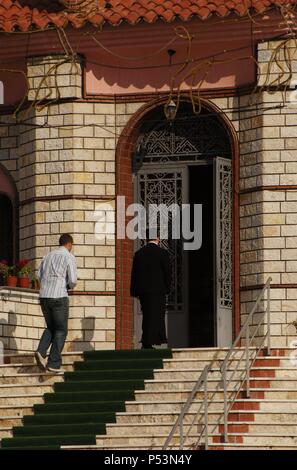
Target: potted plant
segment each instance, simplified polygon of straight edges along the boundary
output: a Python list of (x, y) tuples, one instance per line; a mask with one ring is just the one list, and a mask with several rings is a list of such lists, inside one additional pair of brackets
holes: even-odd
[(18, 286), (22, 288), (29, 288), (30, 286), (31, 281), (29, 276), (32, 271), (32, 267), (29, 265), (30, 261), (26, 259), (22, 259), (24, 260), (20, 260), (17, 264), (17, 268)]
[(17, 278), (15, 275), (15, 266), (9, 266), (7, 261), (5, 260), (1, 260), (0, 263), (0, 271), (1, 275), (5, 281), (5, 285), (9, 287), (16, 287), (17, 283)]
[(33, 277), (31, 283), (31, 285), (32, 289), (39, 290), (40, 288), (40, 282), (38, 278), (39, 277)]

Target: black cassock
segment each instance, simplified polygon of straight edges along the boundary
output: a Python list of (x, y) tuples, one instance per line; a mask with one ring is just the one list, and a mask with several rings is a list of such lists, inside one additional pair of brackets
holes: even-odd
[(167, 251), (159, 246), (155, 243), (150, 242), (135, 253), (133, 263), (131, 279), (131, 295), (139, 298), (141, 305), (143, 316), (142, 328), (143, 332), (141, 341), (143, 345), (159, 345), (167, 342), (166, 334), (165, 321), (166, 294), (170, 292), (171, 278), (171, 269), (169, 256)]

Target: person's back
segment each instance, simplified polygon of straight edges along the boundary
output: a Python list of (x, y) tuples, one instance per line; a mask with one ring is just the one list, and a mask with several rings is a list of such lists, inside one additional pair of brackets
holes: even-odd
[(167, 294), (170, 288), (170, 263), (167, 251), (163, 249), (154, 243), (148, 243), (135, 253), (134, 264), (134, 275), (132, 280), (131, 291), (132, 295), (137, 296), (147, 293), (154, 293)]
[[(41, 283), (40, 294), (40, 303), (46, 324), (46, 328), (40, 340), (35, 356), (39, 367), (43, 370), (47, 368), (50, 372), (59, 373), (65, 372), (61, 368), (62, 359), (61, 356), (68, 330), (69, 302), (67, 289), (75, 287), (77, 280), (77, 271), (75, 258), (70, 252), (73, 245), (73, 239), (71, 235), (67, 234), (62, 234), (59, 240), (60, 247), (51, 252), (43, 258), (39, 271), (39, 278)], [(50, 346), (51, 346), (48, 362), (46, 358), (47, 351)]]
[(151, 348), (153, 344), (159, 345), (167, 342), (165, 322), (166, 294), (170, 292), (171, 276), (170, 259), (167, 251), (159, 247), (160, 239), (151, 240), (142, 248), (135, 253), (131, 276), (131, 295), (139, 298), (141, 305), (143, 316), (142, 328), (143, 332), (141, 341), (143, 348)]
[(50, 252), (43, 260), (39, 270), (39, 277), (41, 282), (40, 297), (43, 298), (56, 298), (67, 297), (67, 288), (75, 288), (76, 280), (75, 257), (63, 246)]

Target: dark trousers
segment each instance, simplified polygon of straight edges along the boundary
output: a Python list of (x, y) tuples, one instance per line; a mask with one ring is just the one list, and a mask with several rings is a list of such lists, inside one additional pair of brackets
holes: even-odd
[(41, 298), (40, 303), (47, 327), (42, 336), (37, 350), (45, 359), (48, 348), (51, 346), (48, 362), (48, 367), (55, 368), (60, 368), (62, 361), (61, 355), (65, 342), (68, 330), (69, 300), (67, 296), (62, 298)]
[(165, 321), (166, 296), (162, 294), (147, 293), (140, 296), (140, 300), (142, 311), (143, 316), (142, 327), (142, 339), (141, 341), (143, 345), (159, 345), (167, 342), (166, 334)]

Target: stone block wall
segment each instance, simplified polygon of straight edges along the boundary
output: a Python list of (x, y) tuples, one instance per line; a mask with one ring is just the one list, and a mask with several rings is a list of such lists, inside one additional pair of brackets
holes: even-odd
[[(271, 298), (272, 344), (280, 346), (290, 345), (297, 332), (291, 322), (297, 319), (297, 296), (296, 292), (297, 272), (297, 232), (296, 228), (297, 214), (297, 149), (296, 126), (297, 98), (291, 89), (276, 91), (261, 87), (254, 97), (240, 97), (241, 112), (239, 137), (241, 145), (240, 205), (241, 215), (241, 305), (242, 321), (244, 321), (260, 291), (256, 287), (264, 284), (268, 277), (272, 278)], [(276, 48), (280, 45), (280, 41), (259, 44), (258, 56), (260, 64), (259, 81), (260, 85), (279, 81), (281, 69), (273, 64), (270, 79), (266, 80), (269, 60)], [(291, 51), (293, 73), (291, 79), (292, 84), (296, 79), (295, 43), (292, 41), (286, 45)], [(282, 60), (281, 64), (286, 73), (281, 80), (289, 77), (288, 66)], [(280, 60), (284, 58), (283, 50), (279, 51)]]
[[(0, 339), (3, 344), (5, 354), (16, 352), (35, 352), (40, 338), (45, 327), (45, 324), (39, 303), (39, 297), (37, 292), (17, 289), (0, 289)], [(114, 341), (114, 325), (115, 311), (114, 298), (111, 296), (80, 296), (72, 295), (70, 299), (69, 331), (65, 346), (65, 351), (78, 351), (102, 348), (103, 349), (113, 349)]]
[(27, 66), (27, 74), (29, 89), (28, 97), (29, 101), (38, 101), (44, 99), (48, 99), (52, 100), (62, 98), (82, 98), (82, 71), (79, 58), (75, 59), (61, 55), (55, 55), (53, 56), (29, 58)]

